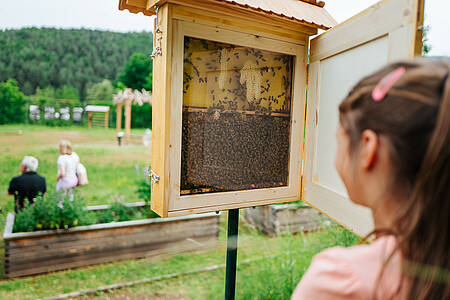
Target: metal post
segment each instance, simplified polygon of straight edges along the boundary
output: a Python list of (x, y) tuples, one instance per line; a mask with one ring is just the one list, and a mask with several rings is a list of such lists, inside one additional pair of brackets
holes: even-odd
[(239, 209), (232, 209), (228, 211), (228, 220), (227, 243), (227, 250), (226, 267), (225, 290), (225, 300), (234, 300), (235, 298), (236, 275), (237, 257), (238, 235), (239, 213)]

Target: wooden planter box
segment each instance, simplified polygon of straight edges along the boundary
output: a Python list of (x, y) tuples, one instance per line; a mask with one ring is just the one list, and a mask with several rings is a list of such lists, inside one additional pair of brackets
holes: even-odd
[(305, 207), (301, 207), (296, 204), (285, 204), (281, 205), (270, 205), (247, 208), (245, 211), (245, 216), (246, 220), (264, 233), (271, 236), (277, 235), (282, 232), (289, 232), (294, 234), (300, 231), (310, 231), (319, 229), (322, 223), (325, 219), (321, 213), (307, 206)]
[[(12, 233), (15, 214), (8, 213), (4, 234), (5, 248), (5, 277), (9, 278), (36, 274), (126, 259), (141, 258), (164, 254), (170, 254), (215, 247), (219, 230), (219, 215), (211, 213), (179, 217), (148, 219), (108, 223), (74, 227), (66, 230), (48, 230), (32, 232)], [(91, 210), (104, 209), (108, 206), (98, 206), (87, 208)]]

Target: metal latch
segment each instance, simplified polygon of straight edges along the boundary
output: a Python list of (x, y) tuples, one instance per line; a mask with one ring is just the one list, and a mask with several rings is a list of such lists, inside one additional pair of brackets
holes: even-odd
[(150, 177), (151, 179), (154, 183), (158, 183), (160, 179), (160, 177), (152, 170), (150, 170)]
[[(162, 37), (160, 36), (156, 38), (156, 43), (155, 48), (151, 55), (151, 58), (154, 59), (157, 55), (161, 56), (162, 54), (162, 46), (161, 41)], [(157, 6), (155, 6), (155, 13), (156, 17), (155, 21), (156, 25), (155, 32), (155, 36), (159, 34), (161, 35), (163, 33), (160, 28), (159, 26), (158, 15), (159, 7)]]
[(153, 170), (148, 167), (145, 167), (144, 170), (144, 175), (149, 177), (150, 178), (152, 182), (157, 183), (159, 182), (160, 178)]

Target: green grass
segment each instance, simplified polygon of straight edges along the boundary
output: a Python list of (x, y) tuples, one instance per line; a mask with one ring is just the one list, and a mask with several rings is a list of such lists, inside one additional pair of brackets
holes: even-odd
[[(345, 246), (351, 245), (358, 241), (357, 237), (341, 227), (335, 226), (330, 226), (321, 231), (310, 234), (299, 234), (294, 236), (286, 234), (276, 238), (270, 238), (247, 226), (241, 217), (239, 237), (238, 262), (249, 259), (260, 259), (247, 264), (239, 265), (237, 273), (237, 299), (288, 299), (315, 254), (325, 248), (338, 245)], [(225, 263), (226, 248), (225, 233), (225, 216), (223, 216), (218, 248), (202, 252), (182, 254), (170, 257), (159, 257), (151, 259), (130, 260), (31, 277), (0, 281), (0, 299), (33, 299), (39, 297), (46, 297), (73, 291), (174, 273), (183, 272), (208, 266)], [(177, 278), (140, 285), (125, 289), (133, 294), (145, 293), (151, 295), (157, 292), (161, 294), (179, 294), (191, 299), (222, 299), (224, 292), (224, 268), (211, 272), (182, 276)], [(116, 290), (111, 293), (120, 293), (124, 290)], [(110, 293), (101, 293), (106, 298)]]
[[(62, 139), (68, 139), (73, 143), (74, 148), (88, 171), (89, 185), (77, 189), (79, 194), (85, 201), (87, 205), (93, 205), (111, 203), (116, 201), (131, 202), (138, 201), (136, 192), (138, 180), (142, 179), (143, 174), (142, 169), (150, 164), (151, 150), (141, 145), (139, 140), (126, 147), (118, 147), (115, 138), (115, 130), (93, 129), (89, 130), (81, 127), (54, 127), (15, 125), (0, 126), (0, 164), (0, 187), (4, 192), (0, 194), (0, 206), (4, 210), (0, 225), (0, 229), (3, 229), (4, 215), (9, 211), (13, 211), (13, 198), (6, 193), (10, 179), (20, 174), (19, 165), (24, 155), (34, 155), (39, 161), (38, 173), (47, 178), (47, 190), (55, 190), (57, 167), (56, 162), (58, 155), (57, 143)], [(134, 130), (131, 134), (142, 134), (144, 130)]]
[[(56, 162), (58, 155), (57, 144), (60, 139), (65, 138), (71, 140), (88, 172), (89, 185), (78, 189), (80, 195), (88, 205), (112, 203), (116, 201), (133, 202), (137, 201), (137, 180), (141, 178), (142, 168), (150, 163), (150, 150), (140, 145), (137, 141), (128, 147), (117, 147), (115, 140), (115, 130), (88, 129), (78, 127), (47, 127), (39, 126), (11, 125), (0, 127), (0, 187), (5, 192), (0, 194), (0, 205), (5, 210), (0, 217), (0, 230), (3, 231), (6, 212), (14, 210), (12, 197), (6, 195), (9, 180), (14, 176), (19, 175), (19, 163), (24, 155), (33, 155), (39, 159), (39, 173), (47, 178), (48, 189), (55, 189), (57, 167)], [(285, 235), (275, 238), (266, 237), (256, 230), (246, 225), (242, 217), (240, 222), (238, 260), (256, 259), (260, 260), (238, 266), (237, 281), (237, 299), (288, 299), (315, 254), (325, 248), (338, 245), (345, 246), (354, 245), (359, 239), (355, 235), (338, 226), (327, 226), (321, 231), (309, 234)], [(225, 229), (226, 225), (226, 215), (221, 216), (221, 229), (218, 248), (202, 252), (181, 254), (176, 256), (124, 261), (58, 272), (30, 277), (7, 280), (0, 280), (0, 299), (32, 299), (53, 296), (57, 294), (173, 273), (182, 272), (225, 263), (226, 247)], [(140, 285), (122, 290), (112, 291), (113, 294), (128, 292), (132, 295), (152, 295), (156, 293), (166, 295), (180, 295), (192, 299), (222, 299), (224, 294), (224, 268), (216, 271), (191, 275)], [(98, 299), (106, 299), (110, 294), (101, 292)], [(3, 258), (3, 252), (0, 245), (0, 257)], [(142, 134), (143, 130), (132, 132)], [(3, 263), (2, 258), (0, 265), (0, 273)]]

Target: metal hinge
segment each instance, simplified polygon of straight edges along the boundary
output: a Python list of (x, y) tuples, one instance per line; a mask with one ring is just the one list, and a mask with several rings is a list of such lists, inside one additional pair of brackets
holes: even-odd
[[(162, 54), (162, 48), (161, 41), (162, 37), (160, 36), (156, 38), (156, 43), (155, 48), (152, 53), (151, 56), (152, 59), (159, 55), (160, 57)], [(162, 34), (163, 33), (160, 28), (159, 25), (158, 16), (159, 6), (155, 6), (155, 13), (156, 17), (155, 22), (156, 23), (154, 35)]]
[(153, 59), (158, 55), (162, 56), (162, 52), (161, 41), (162, 37), (158, 37), (157, 40), (157, 45), (154, 51), (152, 52), (151, 57)]
[(150, 177), (151, 179), (154, 183), (158, 183), (160, 179), (160, 177), (152, 170), (150, 170)]
[(152, 182), (157, 183), (159, 182), (160, 178), (153, 170), (148, 167), (147, 167), (145, 168), (144, 169), (144, 175), (149, 177), (150, 178)]

